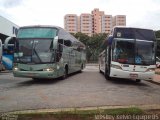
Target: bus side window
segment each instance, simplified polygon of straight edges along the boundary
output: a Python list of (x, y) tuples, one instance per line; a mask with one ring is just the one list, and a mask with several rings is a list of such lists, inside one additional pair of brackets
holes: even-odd
[(79, 51), (80, 53), (81, 49), (80, 46), (79, 48), (78, 46), (77, 51)]
[(73, 43), (69, 40), (64, 40), (64, 45), (70, 47), (72, 44)]

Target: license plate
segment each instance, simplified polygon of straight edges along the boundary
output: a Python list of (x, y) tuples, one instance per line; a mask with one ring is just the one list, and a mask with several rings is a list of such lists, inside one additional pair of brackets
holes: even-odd
[(31, 77), (37, 75), (34, 73), (30, 73), (26, 74), (26, 75)]
[(130, 78), (134, 80), (136, 80), (138, 78), (138, 74), (130, 74)]

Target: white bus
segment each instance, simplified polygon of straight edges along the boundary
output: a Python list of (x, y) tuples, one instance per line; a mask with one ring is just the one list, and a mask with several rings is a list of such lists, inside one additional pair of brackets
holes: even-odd
[(3, 51), (3, 47), (1, 39), (0, 40), (0, 71), (4, 70), (3, 69), (2, 58)]
[(102, 47), (102, 51), (99, 56), (99, 68), (100, 72), (103, 72), (106, 78), (107, 79), (116, 78), (133, 79), (137, 81), (138, 82), (140, 82), (140, 80), (152, 80), (155, 73), (156, 63), (155, 57), (156, 51), (155, 53), (156, 47), (156, 40), (155, 35), (153, 30), (136, 28), (126, 27), (114, 27), (111, 35), (109, 35), (101, 47)]

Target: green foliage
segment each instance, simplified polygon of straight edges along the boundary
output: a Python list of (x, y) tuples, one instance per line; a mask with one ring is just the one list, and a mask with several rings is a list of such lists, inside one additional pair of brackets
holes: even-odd
[(86, 45), (90, 38), (89, 36), (83, 33), (79, 32), (75, 34), (73, 32), (72, 34), (73, 36), (78, 39), (83, 43)]
[(133, 107), (129, 108), (123, 108), (111, 109), (107, 109), (103, 112), (106, 113), (109, 115), (115, 116), (118, 115), (140, 115), (144, 113), (143, 110), (140, 109), (136, 107)]
[(160, 38), (160, 30), (159, 30), (155, 32), (156, 38)]
[(86, 45), (86, 49), (87, 59), (88, 62), (97, 62), (98, 60), (98, 56), (100, 47), (103, 41), (104, 41), (108, 34), (105, 33), (95, 34), (91, 36), (89, 36), (83, 33), (79, 32), (75, 34), (72, 33), (72, 35), (76, 37), (78, 39), (83, 43)]
[(123, 119), (127, 119), (128, 117), (128, 120), (132, 119), (132, 117), (136, 115), (139, 116), (146, 115), (144, 110), (141, 109), (136, 107), (132, 107), (128, 108), (124, 108), (106, 109), (100, 109), (82, 110), (76, 110), (78, 109), (65, 111), (49, 112), (42, 112), (37, 113), (35, 112), (33, 113), (13, 114), (18, 116), (18, 120), (29, 120), (27, 119), (36, 120), (34, 119), (39, 120), (39, 119), (41, 120), (43, 119), (48, 120), (54, 119), (52, 120), (90, 120), (101, 119), (105, 119), (107, 116), (108, 118), (109, 119), (107, 120), (116, 118), (120, 120)]

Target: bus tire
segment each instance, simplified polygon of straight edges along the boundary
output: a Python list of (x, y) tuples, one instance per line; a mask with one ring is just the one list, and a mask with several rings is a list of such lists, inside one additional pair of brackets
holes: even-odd
[(100, 69), (100, 64), (99, 66), (99, 73), (103, 73), (102, 72)]
[(84, 69), (84, 65), (82, 64), (81, 66), (81, 70), (83, 70)]
[(68, 74), (68, 66), (65, 66), (64, 73), (62, 77), (61, 76), (61, 80), (62, 78), (63, 80), (67, 78)]
[(111, 71), (106, 68), (108, 67), (105, 67), (105, 71), (104, 75), (106, 79), (107, 80), (111, 80), (111, 77), (109, 76), (110, 72)]
[(136, 79), (137, 84), (138, 83), (142, 81), (140, 79)]
[(80, 69), (80, 73), (81, 73), (84, 67), (83, 68), (83, 64), (82, 64)]
[(37, 81), (41, 79), (38, 78), (32, 78), (32, 80)]

